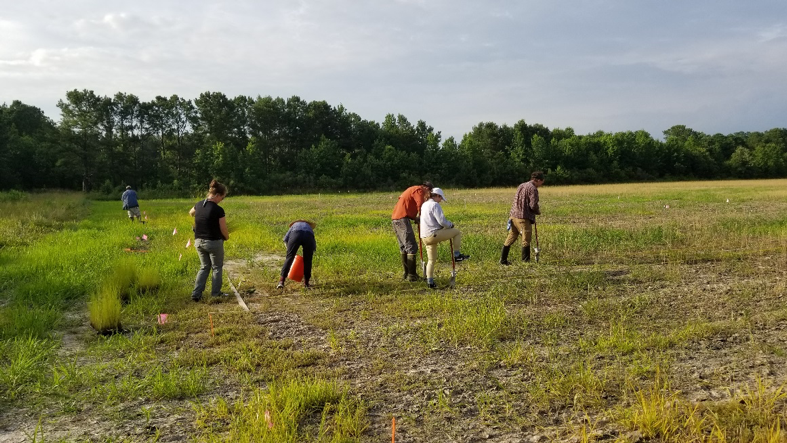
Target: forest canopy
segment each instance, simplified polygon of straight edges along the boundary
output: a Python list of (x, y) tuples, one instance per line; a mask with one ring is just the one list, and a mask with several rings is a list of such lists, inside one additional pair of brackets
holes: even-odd
[(382, 122), (369, 121), (343, 107), (320, 101), (307, 102), (298, 97), (284, 98), (238, 96), (231, 98), (220, 92), (204, 92), (195, 100), (158, 96), (146, 103), (133, 94), (118, 93), (111, 97), (98, 95), (89, 90), (71, 90), (57, 103), (62, 118), (56, 123), (38, 108), (17, 101), (0, 106), (0, 190), (54, 188), (113, 193), (126, 185), (173, 194), (184, 194), (203, 190), (212, 177), (226, 182), (235, 194), (259, 194), (343, 190), (397, 190), (428, 179), (445, 187), (513, 186), (528, 179), (532, 170), (544, 170), (549, 184), (575, 184), (688, 179), (764, 178), (787, 176), (787, 128), (776, 128), (763, 132), (742, 132), (708, 135), (678, 124), (664, 131), (664, 139), (656, 139), (644, 130), (577, 135), (572, 128), (554, 129), (521, 120), (511, 126), (487, 122), (478, 123), (458, 141), (452, 137), (442, 140), (441, 133), (421, 120), (413, 124), (403, 115), (388, 114)]

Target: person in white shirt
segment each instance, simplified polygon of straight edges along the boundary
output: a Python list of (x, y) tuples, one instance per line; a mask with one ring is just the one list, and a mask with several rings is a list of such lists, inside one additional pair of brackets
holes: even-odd
[(426, 268), (426, 275), (429, 288), (435, 289), (436, 285), (434, 281), (434, 264), (437, 258), (438, 244), (444, 241), (453, 240), (454, 253), (454, 260), (458, 262), (468, 259), (470, 256), (461, 253), (461, 234), (459, 230), (455, 228), (453, 223), (447, 220), (440, 205), (440, 201), (447, 201), (444, 192), (439, 188), (433, 188), (429, 199), (421, 206), (420, 227), (420, 236), (423, 242), (426, 246), (428, 261)]

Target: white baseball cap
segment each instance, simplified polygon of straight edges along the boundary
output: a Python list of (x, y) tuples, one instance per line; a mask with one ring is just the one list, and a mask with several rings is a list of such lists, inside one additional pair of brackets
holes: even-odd
[(442, 200), (447, 202), (447, 198), (446, 198), (444, 193), (442, 189), (437, 187), (436, 187), (432, 189), (431, 193), (433, 194), (437, 194), (441, 196)]

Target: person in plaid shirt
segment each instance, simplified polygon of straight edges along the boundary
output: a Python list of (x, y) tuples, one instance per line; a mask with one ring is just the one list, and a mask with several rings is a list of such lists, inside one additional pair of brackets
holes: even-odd
[(508, 256), (510, 248), (522, 233), (522, 249), (521, 256), (522, 260), (526, 262), (530, 261), (530, 246), (532, 231), (532, 226), (536, 223), (535, 216), (540, 214), (538, 189), (544, 182), (544, 175), (542, 171), (536, 171), (531, 174), (531, 180), (527, 182), (520, 184), (515, 195), (509, 215), (509, 232), (502, 249), (500, 263), (507, 266), (511, 264), (508, 260)]

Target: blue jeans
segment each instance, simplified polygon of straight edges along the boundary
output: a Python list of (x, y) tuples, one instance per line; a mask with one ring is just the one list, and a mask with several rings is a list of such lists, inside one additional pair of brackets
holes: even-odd
[(195, 239), (195, 248), (200, 258), (201, 266), (198, 272), (192, 294), (192, 299), (200, 299), (205, 288), (208, 276), (212, 268), (211, 294), (217, 296), (221, 294), (222, 280), (222, 273), (224, 257), (224, 240), (215, 240)]

